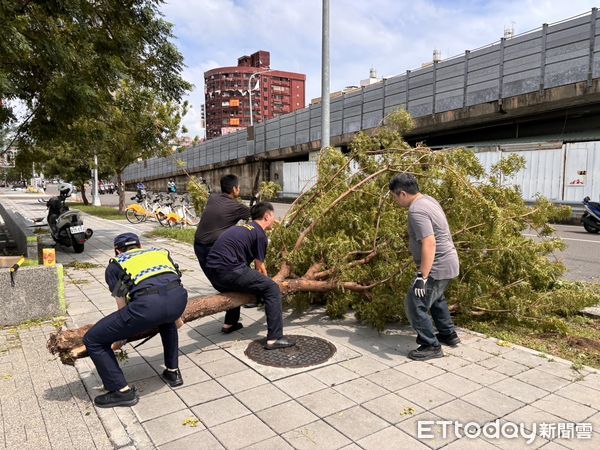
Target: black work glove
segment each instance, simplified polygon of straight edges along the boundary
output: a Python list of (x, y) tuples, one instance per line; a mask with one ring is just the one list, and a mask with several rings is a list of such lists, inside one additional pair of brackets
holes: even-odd
[(417, 272), (416, 276), (414, 280), (412, 288), (416, 297), (422, 298), (425, 297), (426, 291), (426, 284), (428, 279), (423, 276), (422, 272)]

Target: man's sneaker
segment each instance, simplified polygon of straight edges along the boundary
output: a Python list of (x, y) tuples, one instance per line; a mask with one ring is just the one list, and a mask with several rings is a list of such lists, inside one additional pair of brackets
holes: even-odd
[(262, 347), (267, 350), (271, 350), (291, 347), (296, 345), (296, 342), (292, 341), (285, 337), (284, 337), (277, 339), (274, 343), (270, 344), (266, 343)]
[(422, 361), (437, 358), (442, 358), (444, 355), (441, 346), (437, 347), (421, 345), (417, 349), (413, 350), (408, 353), (408, 357), (413, 360)]
[(438, 334), (437, 332), (436, 337), (441, 344), (449, 346), (454, 347), (461, 343), (461, 340), (455, 331), (451, 334), (446, 336)]
[(129, 390), (124, 392), (116, 391), (111, 391), (101, 395), (95, 397), (94, 402), (97, 407), (104, 408), (109, 408), (121, 406), (132, 406), (138, 403), (139, 399), (135, 388), (130, 388)]
[(166, 369), (162, 372), (162, 379), (166, 382), (172, 387), (182, 386), (183, 382), (183, 381), (180, 370), (178, 369), (175, 371), (170, 371)]

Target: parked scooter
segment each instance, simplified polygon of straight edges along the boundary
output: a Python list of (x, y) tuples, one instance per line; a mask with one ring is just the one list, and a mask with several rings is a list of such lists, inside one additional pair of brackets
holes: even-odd
[(596, 234), (600, 232), (600, 203), (596, 202), (592, 202), (588, 196), (583, 199), (583, 203), (585, 210), (581, 220), (584, 227), (587, 232)]
[(84, 245), (87, 240), (91, 238), (93, 230), (89, 228), (84, 228), (82, 217), (80, 211), (74, 210), (70, 210), (64, 201), (73, 193), (73, 186), (67, 183), (64, 183), (58, 186), (59, 195), (51, 198), (45, 203), (48, 209), (47, 221), (52, 237), (56, 243), (60, 244), (66, 247), (73, 247), (75, 253), (82, 253), (84, 250)]

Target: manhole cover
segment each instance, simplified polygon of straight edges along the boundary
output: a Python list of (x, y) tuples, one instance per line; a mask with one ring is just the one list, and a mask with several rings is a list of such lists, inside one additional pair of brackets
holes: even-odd
[(269, 350), (263, 348), (267, 338), (251, 342), (245, 351), (246, 356), (258, 363), (267, 366), (287, 368), (306, 367), (320, 364), (326, 361), (334, 355), (336, 351), (336, 347), (328, 341), (317, 337), (298, 335), (286, 335), (287, 338), (296, 342), (295, 346), (283, 349)]

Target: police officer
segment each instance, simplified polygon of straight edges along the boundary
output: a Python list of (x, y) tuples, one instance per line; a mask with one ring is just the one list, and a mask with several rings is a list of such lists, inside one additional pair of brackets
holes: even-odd
[(182, 385), (183, 381), (178, 366), (178, 334), (176, 322), (185, 310), (188, 296), (180, 281), (181, 272), (171, 258), (168, 251), (154, 248), (142, 249), (137, 235), (133, 233), (124, 233), (114, 238), (115, 257), (110, 260), (105, 272), (105, 279), (112, 294), (116, 299), (118, 310), (102, 319), (86, 333), (83, 340), (89, 355), (94, 363), (105, 387), (108, 392), (93, 399), (96, 406), (106, 408), (118, 406), (131, 406), (137, 403), (138, 397), (135, 388), (129, 386), (111, 348), (112, 344), (126, 339), (141, 332), (158, 328), (163, 344), (165, 369), (162, 374), (163, 380), (173, 387)]

